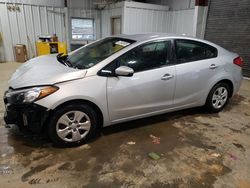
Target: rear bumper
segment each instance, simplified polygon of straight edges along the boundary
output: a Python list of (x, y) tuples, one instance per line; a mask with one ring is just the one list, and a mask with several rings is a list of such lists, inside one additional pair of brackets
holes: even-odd
[(241, 79), (238, 80), (234, 82), (234, 89), (233, 96), (238, 93), (242, 84), (243, 78), (241, 75)]
[(4, 117), (4, 120), (6, 124), (6, 127), (8, 127), (7, 125), (13, 124), (17, 125), (20, 129), (21, 130), (29, 130), (35, 133), (40, 133), (45, 123), (49, 116), (49, 111), (45, 108), (41, 106), (34, 104), (16, 105), (10, 104), (5, 101), (6, 109)]

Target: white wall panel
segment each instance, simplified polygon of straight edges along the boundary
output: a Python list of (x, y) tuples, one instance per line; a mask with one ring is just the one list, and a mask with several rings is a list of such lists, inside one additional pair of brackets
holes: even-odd
[[(19, 32), (19, 36), (20, 38), (19, 43), (23, 44), (26, 43), (27, 43), (27, 38), (24, 34), (23, 36), (23, 33), (26, 33), (26, 24), (24, 15), (23, 13), (20, 17), (16, 12), (17, 17), (17, 21), (19, 30), (20, 30)], [(23, 6), (20, 6), (20, 11), (23, 12)]]
[(12, 41), (12, 36), (9, 24), (9, 19), (7, 9), (5, 5), (6, 4), (0, 4), (0, 16), (1, 22), (0, 20), (2, 27), (2, 31), (3, 43), (5, 55), (5, 60), (7, 59), (12, 60), (14, 56), (13, 52)]
[(2, 25), (0, 20), (0, 62), (4, 61), (4, 48), (2, 42)]
[(181, 10), (175, 11), (169, 11), (167, 6), (154, 5), (142, 3), (132, 2), (127, 2), (122, 3), (118, 3), (114, 5), (107, 7), (101, 11), (102, 17), (102, 37), (111, 35), (111, 18), (115, 16), (122, 16), (122, 33), (128, 34), (132, 34), (150, 32), (158, 32), (178, 34), (184, 34), (194, 36), (194, 13), (195, 13), (194, 9)]
[(48, 25), (49, 33), (51, 33), (51, 34), (55, 33), (55, 23), (54, 12), (54, 8), (50, 7), (47, 8), (48, 21)]
[(65, 36), (64, 18), (62, 9), (60, 8), (54, 8), (54, 14), (55, 26), (56, 26), (55, 28), (55, 32), (60, 39), (65, 38), (64, 36)]
[(88, 10), (86, 9), (90, 9), (94, 8), (92, 6), (93, 0), (68, 0), (68, 5), (70, 8), (77, 9), (83, 9)]
[(171, 10), (181, 10), (193, 8), (195, 7), (195, 0), (146, 0), (146, 3), (149, 3), (163, 5), (167, 5), (169, 6)]
[(32, 15), (34, 24), (33, 23), (34, 31), (35, 38), (37, 38), (41, 35), (40, 28), (41, 30), (40, 22), (41, 24), (40, 20), (39, 11), (38, 13), (39, 7), (37, 6), (31, 6), (32, 11)]
[(40, 19), (41, 23), (40, 21), (41, 27), (41, 33), (49, 33), (48, 31), (47, 16), (47, 8), (45, 7), (39, 7), (40, 11), (40, 13), (41, 21)]
[(13, 51), (13, 47), (17, 44), (21, 43), (26, 45), (28, 52), (29, 59), (30, 58), (36, 55), (36, 48), (35, 43), (38, 39), (38, 36), (43, 35), (53, 35), (55, 32), (58, 36), (59, 41), (66, 41), (66, 37), (64, 19), (64, 8), (56, 8), (44, 6), (29, 5), (23, 4), (18, 4), (20, 11), (9, 11), (7, 8), (7, 4), (3, 3), (0, 3), (0, 21), (2, 25), (3, 40), (5, 56), (5, 61), (12, 61), (15, 59)]
[(101, 17), (102, 19), (101, 28), (102, 26), (101, 31), (102, 29), (101, 37), (111, 36), (111, 19), (112, 17), (116, 17), (121, 16), (122, 26), (121, 30), (123, 31), (124, 27), (123, 29), (124, 23), (123, 25), (124, 20), (124, 16), (123, 14), (124, 12), (123, 3), (118, 3), (114, 5), (111, 5), (107, 7), (103, 10), (101, 12)]
[(28, 5), (24, 5), (24, 15), (26, 22), (27, 33), (22, 34), (27, 38), (27, 48), (29, 57), (34, 57), (36, 54), (36, 50), (35, 46), (36, 38), (34, 24), (35, 23), (34, 20), (32, 10), (32, 6)]
[(159, 32), (179, 34), (184, 34), (192, 36), (194, 36), (194, 29), (193, 31), (194, 23), (194, 9), (193, 9), (174, 11), (153, 10), (149, 9), (142, 9), (130, 7), (126, 7), (124, 13), (124, 28), (123, 32), (127, 34), (132, 34), (144, 32)]
[(191, 36), (195, 36), (194, 29), (194, 9), (186, 9), (188, 10), (171, 11), (167, 12), (166, 25), (164, 32), (176, 34), (183, 34)]

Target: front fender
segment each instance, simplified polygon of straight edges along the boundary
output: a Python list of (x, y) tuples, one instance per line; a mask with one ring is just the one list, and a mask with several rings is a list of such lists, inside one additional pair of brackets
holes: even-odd
[(94, 76), (90, 76), (92, 77), (87, 77), (83, 79), (66, 82), (55, 85), (59, 87), (59, 90), (52, 94), (42, 99), (35, 102), (35, 103), (45, 107), (49, 110), (53, 110), (54, 109), (60, 105), (66, 102), (74, 100), (84, 100), (89, 101), (95, 104), (101, 111), (103, 115), (104, 125), (105, 126), (111, 123), (109, 119), (107, 103), (106, 88), (106, 83), (107, 79), (106, 77)]

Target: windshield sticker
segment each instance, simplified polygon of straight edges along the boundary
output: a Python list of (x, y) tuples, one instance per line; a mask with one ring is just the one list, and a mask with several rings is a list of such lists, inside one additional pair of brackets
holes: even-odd
[(130, 43), (123, 41), (118, 41), (114, 44), (118, 45), (125, 46), (123, 47), (130, 45)]
[(95, 65), (94, 63), (90, 63), (89, 62), (88, 67), (91, 67)]

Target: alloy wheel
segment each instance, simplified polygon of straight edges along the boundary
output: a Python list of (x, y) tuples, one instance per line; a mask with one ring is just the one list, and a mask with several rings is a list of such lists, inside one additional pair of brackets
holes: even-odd
[(79, 141), (85, 137), (89, 133), (91, 125), (91, 122), (89, 116), (85, 113), (81, 111), (69, 111), (61, 116), (58, 120), (56, 126), (56, 131), (58, 136), (63, 140), (67, 142), (75, 142)]
[(224, 87), (218, 87), (213, 94), (212, 99), (212, 104), (215, 109), (221, 109), (219, 108), (223, 107), (227, 100), (228, 96), (228, 90)]

